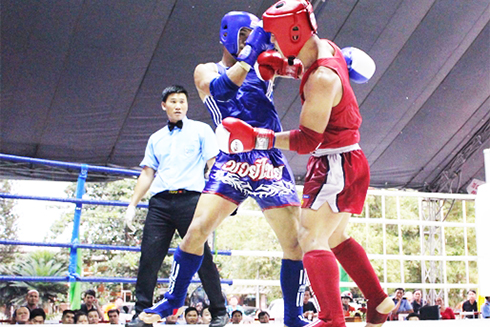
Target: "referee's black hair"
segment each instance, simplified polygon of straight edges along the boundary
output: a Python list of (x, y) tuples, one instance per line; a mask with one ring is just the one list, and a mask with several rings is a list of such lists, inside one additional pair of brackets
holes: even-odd
[(173, 85), (166, 87), (162, 92), (162, 102), (166, 102), (167, 99), (170, 94), (174, 94), (175, 93), (179, 94), (181, 93), (185, 94), (187, 99), (189, 98), (187, 90), (182, 86), (178, 85)]

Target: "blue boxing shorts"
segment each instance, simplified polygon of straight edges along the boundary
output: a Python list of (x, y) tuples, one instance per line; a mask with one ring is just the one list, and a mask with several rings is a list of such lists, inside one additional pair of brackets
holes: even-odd
[(238, 205), (244, 201), (247, 197), (251, 197), (255, 199), (262, 210), (292, 206), (300, 206), (299, 198), (296, 191), (293, 174), (286, 159), (280, 150), (276, 149), (269, 150), (254, 150), (250, 152), (235, 154), (230, 154), (220, 151), (215, 163), (209, 175), (209, 179), (205, 186), (203, 193), (218, 195)]

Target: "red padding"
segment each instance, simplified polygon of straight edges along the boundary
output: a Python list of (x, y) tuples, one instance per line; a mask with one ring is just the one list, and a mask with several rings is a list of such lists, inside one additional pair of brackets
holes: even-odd
[(316, 150), (323, 140), (323, 134), (310, 129), (302, 125), (300, 125), (299, 129), (290, 131), (290, 137), (289, 141), (290, 146), (290, 150), (295, 151), (299, 154), (308, 154)]

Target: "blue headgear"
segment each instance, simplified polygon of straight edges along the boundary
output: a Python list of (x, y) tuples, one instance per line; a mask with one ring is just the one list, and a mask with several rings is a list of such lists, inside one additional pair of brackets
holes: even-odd
[(231, 11), (222, 18), (220, 32), (220, 43), (224, 45), (229, 52), (235, 57), (238, 55), (239, 45), (239, 33), (241, 29), (245, 27), (250, 29), (254, 29), (254, 28), (259, 22), (259, 18), (252, 14), (247, 12), (239, 11)]

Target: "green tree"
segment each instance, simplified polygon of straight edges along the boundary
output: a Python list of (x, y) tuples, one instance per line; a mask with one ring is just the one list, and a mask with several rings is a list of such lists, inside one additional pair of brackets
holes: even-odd
[[(0, 239), (16, 240), (17, 238), (18, 227), (17, 224), (18, 216), (13, 213), (13, 209), (16, 203), (16, 201), (9, 199), (4, 198), (0, 198)], [(3, 264), (8, 264), (14, 260), (14, 255), (17, 250), (17, 246), (5, 245), (0, 245), (0, 261)], [(11, 183), (7, 180), (2, 180), (0, 183), (0, 192), (5, 193), (11, 193)]]
[[(131, 235), (126, 232), (123, 219), (126, 207), (122, 206), (88, 205), (83, 205), (82, 210), (80, 226), (80, 242), (90, 244), (120, 245), (135, 246), (139, 246), (144, 217), (146, 213), (146, 209), (138, 209), (137, 214), (137, 235)], [(104, 183), (87, 183), (84, 199), (129, 201), (131, 195), (135, 184), (135, 180), (129, 179), (119, 181)], [(73, 227), (73, 218), (74, 212), (68, 212), (54, 222), (46, 239), (49, 240), (56, 240), (64, 236), (64, 241), (69, 241)], [(102, 260), (110, 260), (116, 256), (119, 256), (120, 252), (111, 250), (83, 250), (83, 254), (84, 262), (91, 266), (94, 262)], [(74, 184), (67, 188), (66, 192), (68, 197), (74, 197), (76, 185)]]
[[(137, 209), (136, 221), (135, 225), (137, 232), (133, 234), (128, 233), (124, 225), (125, 206), (83, 205), (82, 210), (80, 228), (80, 243), (89, 244), (95, 244), (131, 246), (140, 246), (144, 220), (148, 209)], [(94, 250), (84, 249), (80, 251), (83, 259), (84, 274), (101, 277), (136, 277), (140, 256), (139, 252), (130, 252), (110, 250)], [(129, 202), (137, 179), (125, 179), (119, 181), (100, 183), (86, 183), (84, 199)], [(54, 222), (46, 239), (53, 241), (64, 237), (63, 242), (69, 242), (73, 225), (73, 212), (68, 212)], [(120, 290), (120, 284), (99, 284), (95, 283), (89, 284), (85, 283), (81, 285), (83, 290), (91, 288), (105, 290), (99, 292), (98, 296), (102, 303), (114, 300), (114, 294)], [(159, 276), (165, 277), (169, 275), (171, 266), (171, 260), (164, 260)], [(69, 186), (65, 192), (68, 197), (75, 197), (76, 183)], [(134, 284), (124, 284), (125, 289), (134, 289)], [(148, 202), (148, 197), (144, 197), (142, 203)], [(179, 244), (174, 240), (173, 246)]]
[[(33, 252), (17, 256), (15, 261), (7, 265), (3, 266), (0, 270), (3, 275), (24, 276), (42, 276), (46, 277), (61, 276), (65, 276), (68, 265), (67, 257), (58, 253), (43, 250)], [(63, 282), (58, 282), (54, 283), (50, 282), (12, 281), (0, 284), (0, 303), (3, 304), (13, 303), (17, 305), (21, 305), (25, 299), (26, 294), (29, 289), (37, 289), (40, 295), (40, 299), (44, 302), (66, 296), (68, 288), (67, 283)]]

